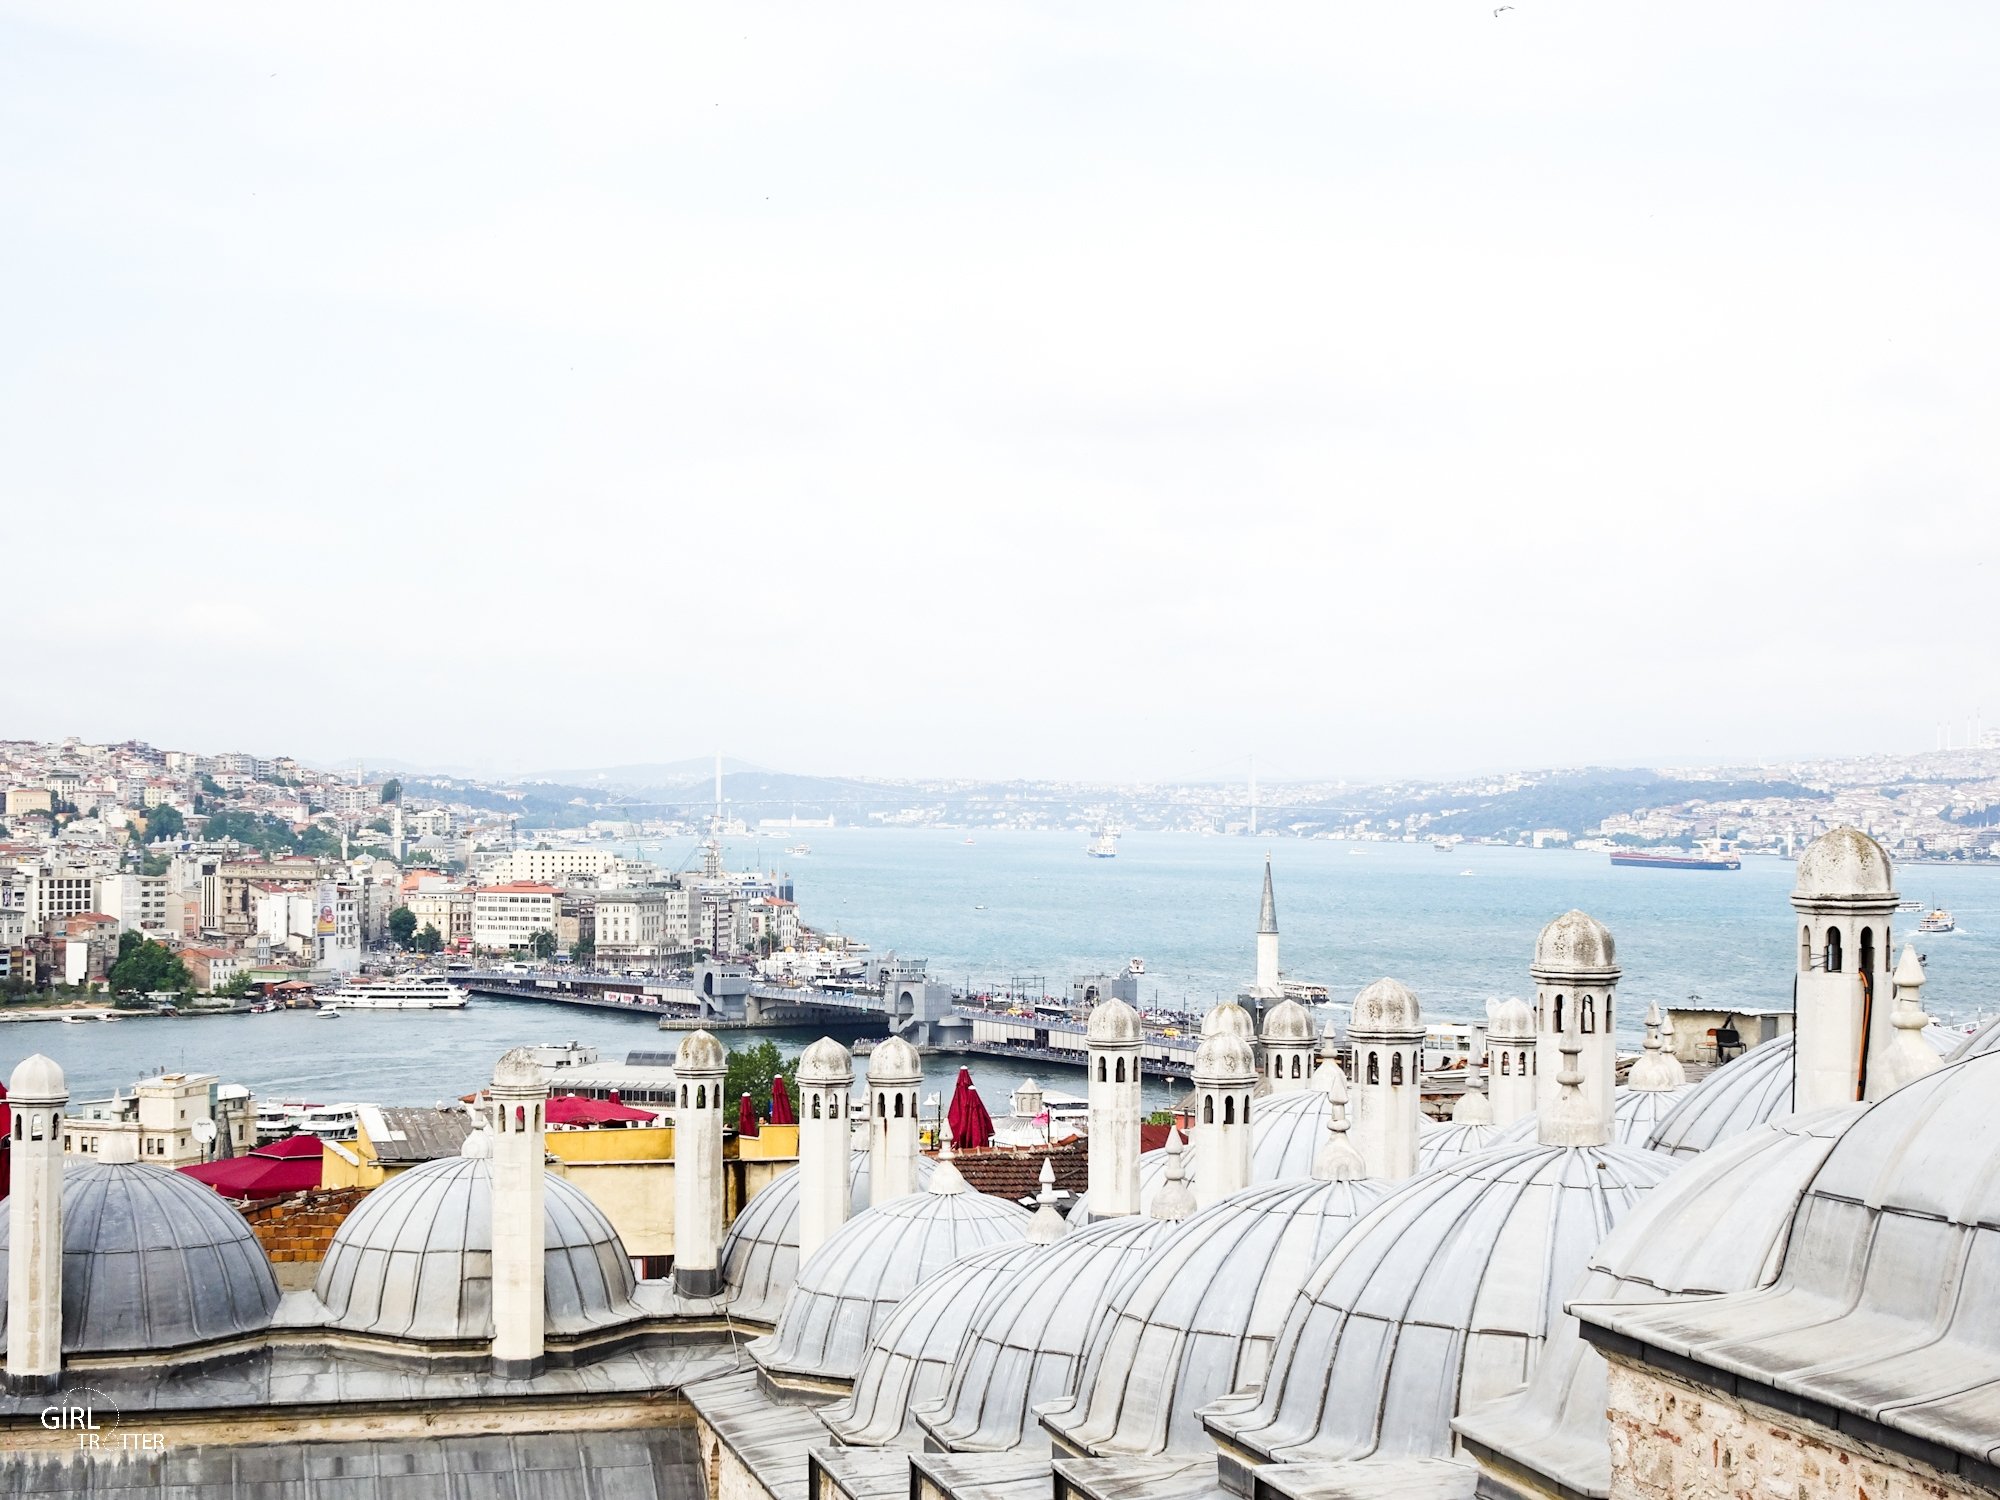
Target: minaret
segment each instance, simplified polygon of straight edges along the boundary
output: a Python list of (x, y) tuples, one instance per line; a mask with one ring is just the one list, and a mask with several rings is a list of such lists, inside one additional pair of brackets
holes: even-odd
[(1263, 1029), (1263, 1072), (1274, 1095), (1302, 1090), (1313, 1086), (1314, 1054), (1318, 1041), (1312, 1017), (1301, 1003), (1282, 998), (1265, 1011)]
[(1311, 1175), (1318, 1180), (1339, 1181), (1360, 1179), (1366, 1175), (1366, 1164), (1358, 1150), (1348, 1138), (1349, 1124), (1347, 1116), (1348, 1090), (1345, 1078), (1336, 1071), (1329, 1081), (1328, 1138), (1315, 1157)]
[(848, 1117), (853, 1073), (851, 1057), (845, 1046), (825, 1036), (804, 1050), (797, 1069), (799, 1133), (800, 1211), (799, 1261), (801, 1265), (847, 1220), (851, 1201), (849, 1181), (851, 1124)]
[(1534, 1113), (1536, 1101), (1536, 1039), (1534, 1013), (1520, 998), (1508, 998), (1490, 1009), (1487, 1035), (1488, 1051), (1488, 1086), (1494, 1124), (1503, 1127)]
[(1923, 1031), (1930, 1021), (1920, 1004), (1920, 990), (1926, 980), (1922, 964), (1913, 947), (1906, 944), (1893, 975), (1895, 998), (1892, 1020), (1894, 1035), (1878, 1067), (1876, 1085), (1883, 1095), (1941, 1068), (1942, 1060), (1923, 1038)]
[(548, 1090), (543, 1071), (527, 1048), (513, 1048), (498, 1060), (489, 1090), (492, 1131), (491, 1191), (492, 1203), (492, 1313), (495, 1332), (491, 1354), (494, 1372), (508, 1378), (525, 1378), (541, 1371), (544, 1353), (544, 1276), (545, 1114)]
[(62, 1121), (68, 1096), (63, 1070), (45, 1055), (34, 1054), (17, 1065), (8, 1082), (8, 1099), (12, 1112), (12, 1171), (9, 1243), (6, 1369), (9, 1389), (23, 1393), (54, 1391), (61, 1373), (63, 1239), (62, 1164)]
[(1667, 1048), (1663, 1039), (1663, 1019), (1657, 1003), (1649, 1003), (1645, 1019), (1646, 1034), (1641, 1057), (1629, 1071), (1626, 1088), (1640, 1091), (1668, 1091), (1682, 1086), (1686, 1081), (1685, 1071), (1677, 1057)]
[(917, 1192), (916, 1165), (919, 1147), (918, 1091), (921, 1080), (921, 1059), (915, 1047), (900, 1037), (891, 1036), (875, 1046), (868, 1059), (866, 1074), (871, 1100), (870, 1131), (870, 1207)]
[[(1194, 1190), (1197, 1206), (1204, 1208), (1250, 1185), (1251, 1146), (1250, 1109), (1256, 1078), (1255, 1059), (1250, 1042), (1224, 1017), (1213, 1035), (1207, 1035), (1198, 1047), (1193, 1068), (1196, 1117)], [(1227, 1002), (1210, 1013), (1211, 1020), (1224, 1010), (1242, 1014), (1240, 1007)]]
[(1875, 1100), (1886, 1091), (1876, 1069), (1893, 1042), (1890, 965), (1893, 914), (1899, 901), (1889, 856), (1873, 838), (1858, 829), (1842, 826), (1816, 838), (1798, 859), (1796, 887), (1791, 897), (1798, 923), (1798, 953), (1795, 986), (1796, 1075), (1794, 1102), (1799, 1111), (1862, 1099)]
[(1396, 980), (1383, 978), (1363, 989), (1354, 1002), (1349, 1029), (1357, 1107), (1356, 1146), (1367, 1166), (1367, 1177), (1388, 1181), (1399, 1181), (1415, 1174), (1422, 1085), (1421, 1071), (1424, 1028), (1417, 995)]
[(1141, 1048), (1143, 1033), (1138, 1013), (1125, 1002), (1114, 997), (1100, 1000), (1090, 1012), (1087, 1025), (1089, 1130), (1087, 1144), (1092, 1218), (1134, 1215), (1140, 1211), (1139, 1170), (1141, 1107)]
[(675, 1076), (678, 1098), (674, 1116), (675, 1259), (674, 1274), (676, 1289), (685, 1296), (708, 1297), (720, 1292), (719, 1250), (723, 1236), (723, 1160), (725, 1052), (718, 1039), (704, 1029), (685, 1035), (676, 1053)]
[(1282, 992), (1279, 964), (1279, 932), (1276, 920), (1271, 858), (1267, 855), (1264, 873), (1256, 953), (1256, 979), (1254, 993), (1261, 998), (1277, 998)]
[[(1622, 973), (1615, 960), (1615, 943), (1607, 928), (1581, 911), (1573, 910), (1551, 921), (1538, 937), (1530, 972), (1537, 985), (1538, 1051), (1546, 1057), (1562, 1051), (1565, 1037), (1575, 1040), (1581, 1059), (1582, 1086), (1587, 1105), (1601, 1117), (1607, 1139), (1612, 1118), (1615, 1079), (1615, 990)], [(1543, 1070), (1537, 1077), (1536, 1111), (1546, 1116), (1558, 1101), (1558, 1078)]]

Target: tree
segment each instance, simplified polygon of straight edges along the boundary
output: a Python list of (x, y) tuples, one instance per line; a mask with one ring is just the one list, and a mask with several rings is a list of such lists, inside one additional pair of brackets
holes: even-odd
[(772, 1042), (766, 1040), (751, 1048), (728, 1051), (724, 1087), (724, 1103), (731, 1106), (744, 1094), (749, 1094), (759, 1119), (768, 1117), (772, 1079), (784, 1075), (792, 1098), (797, 1099), (796, 1078), (797, 1056), (783, 1056)]
[(211, 796), (219, 797), (224, 795), (224, 790), (217, 780), (210, 774), (202, 771), (199, 775), (199, 782), (203, 790)]
[(139, 994), (158, 991), (185, 992), (191, 988), (191, 977), (182, 961), (163, 945), (127, 931), (120, 939), (120, 957), (108, 975), (109, 986), (117, 994)]
[(212, 990), (213, 995), (240, 998), (251, 993), (257, 984), (246, 969), (239, 972), (224, 984)]
[(368, 821), (365, 826), (369, 830), (384, 834), (391, 834), (393, 830), (392, 821), (387, 817), (379, 816)]
[(174, 806), (163, 803), (150, 810), (145, 817), (148, 839), (176, 838), (184, 834), (186, 825), (184, 817)]
[(544, 929), (532, 934), (531, 947), (536, 958), (545, 962), (553, 958), (558, 945), (555, 934), (551, 930)]
[(417, 927), (416, 914), (406, 906), (398, 906), (390, 912), (387, 921), (389, 935), (396, 946), (407, 950), (410, 946)]
[(422, 930), (416, 934), (415, 943), (417, 950), (421, 953), (428, 955), (437, 953), (442, 946), (443, 941), (442, 936), (434, 924), (426, 923)]
[(403, 792), (403, 785), (399, 778), (390, 778), (383, 784), (378, 802), (385, 805), (400, 802)]
[(581, 937), (572, 945), (571, 952), (573, 960), (580, 964), (588, 964), (594, 960), (594, 938)]

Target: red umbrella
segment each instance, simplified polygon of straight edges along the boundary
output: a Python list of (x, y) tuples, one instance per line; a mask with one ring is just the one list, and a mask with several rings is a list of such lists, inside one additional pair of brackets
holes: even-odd
[(797, 1123), (796, 1118), (783, 1075), (777, 1075), (773, 1077), (770, 1123), (777, 1125), (792, 1125)]
[(991, 1145), (994, 1134), (992, 1118), (972, 1082), (968, 1069), (960, 1067), (948, 1115), (954, 1147), (958, 1149), (982, 1149)]
[(738, 1128), (739, 1137), (755, 1137), (758, 1133), (758, 1123), (750, 1095), (746, 1093), (740, 1096)]
[(603, 1125), (616, 1123), (633, 1124), (652, 1124), (655, 1120), (655, 1114), (614, 1102), (564, 1094), (550, 1100), (544, 1117), (550, 1125), (575, 1126)]

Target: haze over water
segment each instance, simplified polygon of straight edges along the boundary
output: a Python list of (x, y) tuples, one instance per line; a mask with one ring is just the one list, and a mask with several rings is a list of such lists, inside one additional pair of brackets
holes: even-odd
[[(1752, 858), (1735, 874), (1614, 869), (1602, 853), (1400, 845), (1128, 834), (1115, 860), (1086, 859), (1077, 833), (1003, 833), (955, 830), (813, 829), (729, 842), (729, 865), (789, 868), (806, 922), (867, 940), (875, 951), (929, 958), (934, 976), (984, 989), (1036, 974), (1057, 994), (1077, 975), (1119, 970), (1135, 954), (1148, 962), (1140, 997), (1147, 1006), (1201, 1009), (1250, 980), (1263, 854), (1272, 851), (1286, 976), (1326, 984), (1339, 1000), (1386, 973), (1413, 985), (1431, 1018), (1476, 1019), (1488, 997), (1530, 993), (1527, 966), (1541, 924), (1574, 905), (1607, 922), (1618, 942), (1627, 1029), (1650, 1000), (1786, 1008), (1793, 965), (1790, 862)], [(210, 1071), (268, 1096), (422, 1104), (476, 1089), (508, 1046), (577, 1038), (617, 1061), (629, 1050), (671, 1051), (678, 1038), (646, 1020), (581, 1008), (476, 1000), (463, 1013), (348, 1015), (329, 1023), (307, 1013), (107, 1024), (17, 1023), (0, 1026), (0, 1068), (41, 1049), (66, 1066), (74, 1098), (101, 1097), (160, 1067)], [(1904, 896), (1953, 909), (1961, 931), (1917, 941), (1930, 960), (1925, 1007), (1947, 1022), (2000, 1008), (2000, 870), (1904, 864), (1897, 875)], [(989, 1102), (998, 1106), (1026, 1070), (996, 1059), (966, 1059)], [(641, 846), (670, 869), (693, 858), (692, 840)], [(960, 1059), (927, 1058), (927, 1090), (947, 1090)], [(1053, 1088), (1079, 1088), (1080, 1074), (1036, 1069)], [(795, 1051), (810, 1034), (789, 1031), (774, 1038)], [(1914, 936), (1917, 914), (1901, 914), (1897, 937)], [(785, 844), (809, 840), (811, 856), (785, 857)]]

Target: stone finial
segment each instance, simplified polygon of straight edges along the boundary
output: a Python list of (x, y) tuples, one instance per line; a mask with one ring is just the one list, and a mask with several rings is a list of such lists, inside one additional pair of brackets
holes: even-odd
[(1153, 1219), (1170, 1222), (1185, 1220), (1196, 1210), (1194, 1195), (1185, 1182), (1182, 1139), (1178, 1129), (1170, 1126), (1165, 1148), (1167, 1153), (1165, 1179), (1155, 1193), (1149, 1214)]
[(1054, 1175), (1051, 1160), (1044, 1156), (1039, 1176), (1038, 1206), (1031, 1220), (1026, 1237), (1032, 1242), (1042, 1244), (1054, 1243), (1064, 1235), (1067, 1225), (1056, 1208), (1057, 1200), (1054, 1185)]
[(1453, 1123), (1490, 1125), (1495, 1122), (1493, 1108), (1483, 1089), (1482, 1070), (1475, 1064), (1469, 1066), (1466, 1089), (1454, 1103), (1452, 1110)]
[(1539, 1141), (1545, 1145), (1572, 1147), (1603, 1146), (1608, 1139), (1608, 1127), (1593, 1108), (1583, 1088), (1585, 1080), (1580, 1061), (1581, 1045), (1575, 1032), (1564, 1032), (1560, 1039), (1561, 1068), (1555, 1079), (1558, 1091), (1552, 1106), (1539, 1121)]
[(1328, 1139), (1315, 1156), (1311, 1175), (1318, 1180), (1357, 1180), (1367, 1175), (1363, 1157), (1348, 1138), (1349, 1123), (1347, 1117), (1348, 1090), (1345, 1077), (1336, 1067), (1329, 1080)]
[(1943, 1063), (1934, 1050), (1923, 1040), (1922, 1032), (1931, 1022), (1920, 1006), (1920, 992), (1925, 980), (1922, 964), (1911, 945), (1906, 945), (1892, 977), (1895, 1001), (1891, 1019), (1893, 1034), (1878, 1066), (1877, 1083), (1885, 1093), (1936, 1071)]
[(927, 1191), (937, 1195), (956, 1195), (968, 1191), (968, 1185), (953, 1161), (953, 1138), (948, 1120), (941, 1124), (940, 1146), (934, 1171)]
[(1664, 1091), (1682, 1086), (1686, 1081), (1685, 1072), (1679, 1060), (1664, 1044), (1662, 1015), (1656, 1002), (1649, 1004), (1645, 1019), (1646, 1033), (1642, 1055), (1629, 1074), (1627, 1087), (1641, 1091)]

